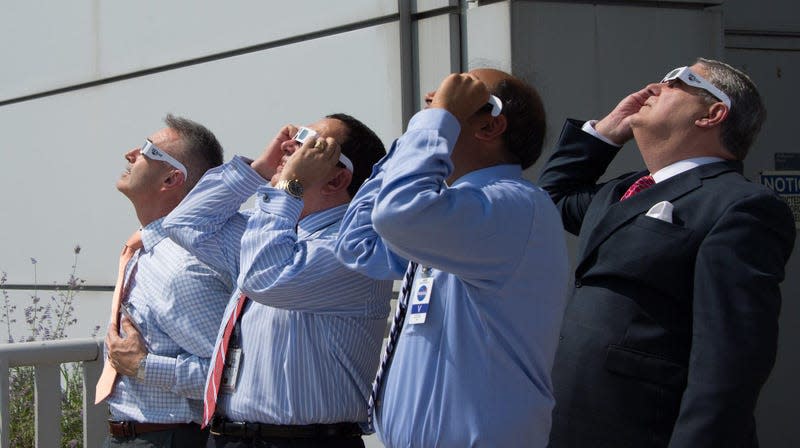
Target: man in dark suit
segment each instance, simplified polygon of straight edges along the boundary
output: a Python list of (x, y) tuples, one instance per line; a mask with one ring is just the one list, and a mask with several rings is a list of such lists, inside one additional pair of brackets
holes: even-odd
[[(742, 162), (764, 119), (766, 113), (756, 88), (747, 76), (722, 62), (700, 59), (694, 65), (671, 71), (663, 80), (628, 96), (600, 122), (567, 122), (539, 181), (559, 207), (566, 230), (580, 237), (576, 256), (575, 289), (566, 313), (553, 372), (556, 401), (550, 447), (758, 447), (753, 411), (761, 388), (772, 369), (776, 351), (781, 294), (779, 288), (795, 239), (794, 221), (788, 206), (773, 192), (742, 177)], [(621, 176), (603, 184), (596, 183), (621, 147), (634, 137), (648, 170)], [(649, 172), (652, 178), (636, 182)]]

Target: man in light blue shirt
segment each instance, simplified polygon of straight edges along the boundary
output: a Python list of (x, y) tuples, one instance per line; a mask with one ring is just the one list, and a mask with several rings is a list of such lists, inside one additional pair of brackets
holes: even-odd
[[(567, 290), (568, 264), (560, 217), (546, 193), (522, 178), (522, 170), (532, 165), (540, 153), (545, 125), (543, 108), (537, 92), (520, 80), (500, 71), (484, 69), (447, 77), (436, 92), (427, 95), (428, 108), (414, 115), (405, 134), (400, 137), (352, 202), (345, 217), (336, 253), (349, 266), (375, 278), (400, 278), (408, 260), (419, 263), (403, 326), (388, 371), (384, 371), (373, 412), (375, 430), (386, 447), (491, 447), (512, 446), (545, 447), (554, 403), (550, 376)], [(502, 101), (502, 110), (496, 117), (487, 101), (490, 93)]]
[[(226, 372), (216, 402), (209, 447), (236, 447), (262, 443), (266, 446), (319, 447), (324, 446), (363, 447), (359, 423), (366, 421), (369, 386), (378, 364), (391, 292), (391, 282), (372, 279), (344, 267), (333, 254), (341, 220), (352, 196), (385, 151), (379, 138), (359, 121), (345, 114), (334, 114), (306, 127), (285, 126), (255, 162), (238, 156), (218, 169), (211, 170), (178, 208), (166, 219), (165, 226), (171, 237), (207, 263), (238, 277), (238, 289), (231, 299), (216, 342), (219, 351), (224, 328), (236, 309), (241, 293), (247, 297), (227, 348), (226, 362), (231, 365)], [(255, 193), (257, 201), (252, 209), (239, 213), (240, 205)]]
[(206, 128), (190, 120), (169, 115), (165, 119), (167, 127), (151, 135), (142, 146), (128, 151), (125, 155), (128, 165), (117, 182), (117, 189), (131, 200), (141, 225), (142, 246), (127, 265), (125, 277), (128, 295), (123, 297), (121, 331), (114, 318), (109, 328), (106, 341), (109, 360), (118, 373), (112, 393), (108, 398), (111, 417), (106, 447), (152, 446), (163, 447), (195, 447), (207, 439), (207, 431), (201, 431), (202, 401), (205, 379), (216, 333), (225, 305), (234, 285), (234, 279), (202, 263), (168, 238), (162, 225), (163, 219), (186, 195), (208, 168), (222, 164), (222, 148), (213, 134)]

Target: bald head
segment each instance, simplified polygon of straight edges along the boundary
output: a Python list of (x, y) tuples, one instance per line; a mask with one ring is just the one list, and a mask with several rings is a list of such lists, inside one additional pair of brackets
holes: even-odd
[(488, 68), (479, 68), (469, 71), (468, 73), (483, 82), (491, 92), (493, 86), (499, 83), (500, 81), (513, 78), (513, 76), (505, 72), (496, 69)]
[(546, 128), (546, 116), (543, 104), (538, 93), (533, 87), (522, 80), (502, 71), (488, 68), (477, 68), (468, 73), (481, 80), (487, 87), (490, 93), (498, 97), (503, 103), (502, 114), (505, 118), (507, 123), (506, 130), (502, 136), (506, 149), (525, 170), (533, 165), (541, 154)]

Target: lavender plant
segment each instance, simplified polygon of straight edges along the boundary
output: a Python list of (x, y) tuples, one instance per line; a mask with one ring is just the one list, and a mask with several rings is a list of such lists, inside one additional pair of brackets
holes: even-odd
[[(63, 339), (67, 337), (67, 330), (77, 323), (73, 301), (82, 288), (85, 281), (77, 276), (78, 258), (81, 251), (80, 245), (76, 245), (73, 251), (74, 261), (65, 287), (55, 287), (55, 292), (47, 303), (43, 303), (39, 295), (37, 272), (37, 260), (31, 257), (34, 279), (34, 288), (30, 297), (30, 304), (24, 308), (24, 318), (28, 334), (16, 339), (12, 330), (12, 324), (17, 322), (15, 315), (17, 305), (11, 303), (10, 295), (5, 287), (7, 279), (5, 271), (0, 274), (0, 290), (2, 297), (2, 305), (0, 317), (5, 325), (8, 343), (12, 343), (18, 340), (26, 342)], [(9, 369), (10, 398), (9, 403), (9, 418), (10, 446), (25, 448), (33, 448), (35, 443), (33, 406), (34, 398), (34, 368), (27, 366)], [(62, 418), (61, 425), (63, 446), (74, 447), (82, 447), (82, 421), (83, 417), (82, 398), (83, 389), (82, 374), (82, 363), (61, 364), (62, 390)], [(97, 336), (100, 327), (96, 326), (93, 331), (92, 337)]]

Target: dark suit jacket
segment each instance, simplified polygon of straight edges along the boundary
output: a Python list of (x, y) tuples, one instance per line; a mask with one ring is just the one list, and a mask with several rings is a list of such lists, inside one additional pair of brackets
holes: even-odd
[[(619, 150), (580, 130), (581, 122), (568, 121), (538, 183), (549, 192), (562, 213), (565, 229), (580, 236), (577, 250), (574, 292), (567, 309), (553, 372), (556, 403), (550, 447), (692, 447), (757, 447), (753, 413), (759, 391), (771, 371), (775, 358), (781, 297), (779, 287), (795, 238), (794, 220), (788, 206), (775, 193), (743, 178), (741, 162), (721, 162), (700, 166), (666, 180), (621, 203), (619, 199), (628, 187), (645, 172), (632, 173), (603, 184), (595, 184)], [(674, 205), (673, 224), (645, 216), (651, 205), (668, 200)]]

